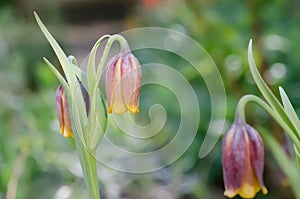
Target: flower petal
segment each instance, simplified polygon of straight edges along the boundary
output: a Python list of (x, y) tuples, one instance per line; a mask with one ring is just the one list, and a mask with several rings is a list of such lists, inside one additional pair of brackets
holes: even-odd
[[(112, 97), (112, 101), (111, 108), (113, 112), (117, 114), (121, 114), (125, 112), (127, 109), (125, 105), (122, 93), (122, 87), (121, 74), (122, 62), (122, 57), (118, 59), (115, 65), (114, 72), (113, 84)], [(107, 109), (110, 109), (110, 105), (109, 108)]]
[(62, 99), (63, 89), (62, 85), (59, 85), (59, 86), (56, 91), (56, 110), (59, 122), (60, 128), (61, 129), (65, 128), (63, 126), (63, 110)]
[(243, 177), (242, 184), (239, 190), (239, 195), (243, 197), (244, 198), (253, 198), (260, 189), (256, 176), (251, 163), (251, 157), (250, 142), (247, 130), (245, 125), (243, 125), (242, 128), (245, 136), (246, 144), (245, 157), (246, 157), (244, 161), (245, 161), (245, 165), (246, 167), (244, 172), (245, 172)]
[(112, 112), (113, 98), (113, 93), (115, 89), (114, 81), (115, 75), (115, 71), (116, 65), (119, 59), (118, 56), (119, 55), (112, 57), (110, 61), (108, 63), (108, 67), (107, 65), (105, 79), (106, 92), (108, 107), (108, 112), (110, 113)]
[(262, 190), (263, 194), (267, 194), (268, 192), (264, 184), (263, 179), (264, 159), (264, 149), (263, 142), (259, 134), (255, 129), (248, 125), (246, 127), (249, 139), (250, 145), (250, 155), (253, 168), (260, 187)]
[(247, 145), (245, 131), (237, 125), (233, 124), (229, 131), (225, 135), (223, 139), (222, 148), (222, 154), (223, 174), (224, 178), (225, 190), (224, 195), (231, 198), (238, 194), (240, 188), (242, 184), (247, 167), (246, 162), (247, 164)]
[(62, 132), (64, 137), (74, 137), (74, 133), (73, 135), (71, 120), (69, 111), (67, 98), (64, 90), (63, 89), (62, 96), (62, 104), (63, 120), (64, 128), (63, 132)]
[(122, 62), (121, 75), (122, 73), (122, 93), (123, 97), (126, 107), (131, 113), (135, 113), (139, 112), (138, 108), (139, 100), (141, 77), (140, 65), (137, 59), (131, 54), (127, 54), (127, 55), (123, 57)]

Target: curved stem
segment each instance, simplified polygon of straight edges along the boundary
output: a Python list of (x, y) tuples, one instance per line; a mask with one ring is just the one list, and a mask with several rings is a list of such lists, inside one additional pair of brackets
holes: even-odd
[(104, 66), (104, 64), (108, 56), (108, 54), (112, 45), (115, 41), (118, 41), (120, 45), (121, 49), (121, 53), (126, 53), (130, 52), (130, 50), (128, 44), (126, 40), (123, 36), (117, 34), (112, 36), (111, 36), (107, 42), (107, 43), (103, 52), (103, 54), (99, 63), (96, 76), (96, 84), (98, 85), (100, 80), (102, 71)]
[[(111, 35), (107, 42), (101, 58), (100, 60), (96, 74), (95, 81), (93, 85), (92, 93), (91, 94), (92, 102), (91, 106), (91, 110), (94, 110), (96, 106), (96, 99), (97, 89), (100, 82), (101, 77), (104, 66), (105, 63), (108, 57), (109, 52), (112, 45), (115, 41), (118, 41), (120, 43), (121, 49), (121, 53), (125, 53), (130, 52), (130, 50), (128, 44), (126, 40), (123, 36), (119, 35), (113, 35), (112, 37)], [(90, 131), (89, 136), (90, 136), (89, 140), (90, 142), (90, 138), (93, 137), (95, 123), (96, 119), (95, 115), (95, 111), (91, 111), (91, 116)]]
[(88, 75), (88, 88), (91, 94), (95, 80), (95, 59), (97, 50), (99, 46), (104, 40), (104, 39), (109, 38), (112, 36), (110, 35), (105, 35), (103, 36), (97, 40), (97, 41), (94, 45), (90, 53), (88, 60), (87, 77)]
[(286, 132), (290, 137), (294, 143), (297, 148), (300, 149), (300, 143), (293, 131), (285, 122), (278, 113), (271, 108), (267, 103), (260, 98), (254, 95), (244, 95), (239, 101), (237, 106), (235, 122), (244, 122), (245, 120), (245, 107), (247, 103), (252, 101), (259, 105), (271, 115), (280, 125)]

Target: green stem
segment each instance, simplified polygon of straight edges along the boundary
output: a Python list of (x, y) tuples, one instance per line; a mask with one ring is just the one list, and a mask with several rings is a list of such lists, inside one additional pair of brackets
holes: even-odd
[(88, 62), (87, 72), (88, 82), (88, 89), (90, 94), (92, 91), (95, 80), (95, 75), (96, 71), (95, 64), (96, 53), (98, 48), (103, 41), (107, 38), (108, 38), (112, 37), (109, 35), (105, 35), (98, 39), (98, 40), (94, 45), (89, 55)]
[(79, 138), (77, 134), (75, 134), (75, 141), (76, 147), (79, 153), (80, 160), (85, 179), (89, 192), (90, 199), (100, 199), (100, 197), (98, 183), (97, 171), (95, 155), (95, 151), (90, 151), (83, 142)]
[(245, 120), (245, 107), (247, 103), (252, 101), (259, 105), (269, 113), (280, 125), (288, 134), (294, 143), (297, 148), (300, 149), (300, 143), (298, 139), (295, 135), (292, 129), (286, 123), (284, 119), (283, 120), (280, 114), (279, 114), (275, 111), (264, 101), (260, 98), (254, 95), (245, 95), (239, 100), (236, 112), (236, 116), (235, 121), (238, 122), (244, 122)]
[[(117, 34), (112, 36), (111, 36), (108, 40), (104, 50), (103, 53), (103, 54), (99, 63), (97, 72), (96, 77), (96, 82), (95, 86), (96, 84), (97, 88), (100, 81), (101, 76), (103, 68), (109, 53), (109, 51), (112, 45), (115, 41), (118, 41), (121, 47), (121, 53), (125, 53), (130, 52), (130, 50), (128, 44), (126, 40), (123, 36)], [(95, 87), (94, 88), (95, 90)]]
[(85, 179), (88, 186), (89, 191), (91, 199), (100, 199), (99, 190), (97, 173), (96, 164), (96, 160), (94, 156), (94, 152), (90, 152), (86, 150), (83, 150), (84, 167)]
[(126, 40), (123, 36), (119, 35), (115, 34), (117, 35), (110, 36), (105, 47), (97, 69), (96, 76), (91, 95), (92, 102), (91, 107), (91, 117), (89, 134), (88, 143), (90, 143), (94, 133), (95, 125), (96, 120), (95, 111), (94, 112), (96, 105), (96, 99), (97, 89), (100, 82), (101, 77), (104, 66), (105, 63), (108, 57), (109, 52), (112, 45), (115, 41), (118, 41), (121, 47), (121, 53), (125, 53), (130, 51), (128, 44)]
[[(76, 146), (79, 151), (80, 155), (80, 159), (85, 178), (89, 191), (90, 199), (100, 199), (96, 166), (95, 151), (91, 150), (91, 146), (92, 140), (94, 133), (100, 133), (96, 127), (95, 123), (97, 119), (96, 114), (96, 107), (97, 91), (98, 87), (101, 77), (103, 68), (108, 56), (111, 47), (114, 41), (118, 41), (121, 46), (121, 53), (129, 52), (129, 48), (126, 39), (119, 35), (108, 36), (110, 35), (105, 35), (96, 43), (91, 53), (95, 53), (97, 45), (99, 45), (103, 39), (109, 37), (99, 64), (96, 75), (94, 80), (89, 82), (89, 86), (91, 86), (91, 110), (89, 118), (89, 127), (87, 130), (87, 138), (86, 144), (81, 141), (76, 133), (75, 140)], [(89, 76), (93, 74), (95, 68), (91, 68), (91, 65), (95, 67), (94, 60), (94, 54), (89, 61)]]

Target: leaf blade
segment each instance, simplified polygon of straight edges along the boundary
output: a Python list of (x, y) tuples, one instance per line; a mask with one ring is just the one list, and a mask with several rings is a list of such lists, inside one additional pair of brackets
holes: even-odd
[(284, 121), (289, 127), (298, 139), (300, 139), (296, 129), (285, 112), (282, 106), (274, 95), (270, 89), (266, 84), (260, 74), (255, 63), (252, 51), (252, 38), (249, 42), (248, 49), (248, 60), (250, 68), (251, 73), (256, 84), (262, 94), (267, 101), (269, 103), (273, 110), (275, 110), (278, 114)]
[(284, 109), (286, 113), (289, 117), (291, 121), (295, 127), (298, 133), (299, 136), (300, 134), (300, 124), (299, 119), (289, 99), (286, 93), (282, 87), (279, 87), (279, 89), (282, 101), (284, 108)]
[(76, 80), (75, 72), (74, 71), (70, 64), (70, 63), (64, 52), (54, 38), (47, 29), (35, 11), (34, 14), (34, 15), (37, 22), (41, 30), (46, 38), (50, 44), (52, 48), (57, 56), (61, 65), (66, 76), (67, 81), (71, 88), (73, 88), (74, 84), (74, 83)]

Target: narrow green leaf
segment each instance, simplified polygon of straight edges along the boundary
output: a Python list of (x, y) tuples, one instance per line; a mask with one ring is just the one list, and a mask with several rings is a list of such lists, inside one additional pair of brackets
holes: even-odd
[(78, 63), (75, 57), (71, 55), (67, 57), (69, 58), (68, 59), (71, 65), (74, 69), (74, 71), (76, 75), (83, 84), (85, 87), (86, 89), (88, 85), (87, 79), (87, 76), (85, 72), (83, 70), (82, 71), (78, 65)]
[(37, 22), (40, 28), (50, 44), (51, 45), (61, 64), (64, 72), (66, 76), (67, 81), (71, 88), (75, 85), (74, 84), (73, 82), (77, 81), (76, 78), (75, 73), (72, 66), (71, 66), (69, 61), (65, 54), (59, 45), (53, 37), (49, 32), (45, 26), (40, 19), (36, 12), (34, 12), (34, 15)]
[[(71, 114), (72, 120), (72, 126), (76, 128), (75, 129), (76, 132), (74, 132), (75, 134), (77, 133), (78, 139), (79, 137), (78, 141), (81, 142), (82, 146), (83, 144), (85, 148), (87, 145), (84, 131), (82, 127), (81, 122), (80, 114), (77, 108), (77, 104), (76, 104), (73, 99), (71, 102), (72, 102)], [(70, 101), (71, 100), (67, 101), (70, 102)], [(73, 129), (74, 131), (74, 128)]]
[(91, 143), (91, 149), (96, 149), (96, 148), (101, 140), (106, 130), (107, 124), (107, 112), (106, 105), (104, 101), (103, 97), (101, 94), (100, 89), (98, 89), (97, 92), (96, 105), (96, 109), (95, 128), (92, 136)]
[(96, 121), (94, 128), (94, 132), (92, 134), (92, 138), (90, 142), (91, 142), (89, 146), (91, 150), (95, 150), (98, 146), (104, 134), (104, 133), (99, 125), (98, 121), (97, 123)]
[(95, 66), (96, 67), (95, 63), (96, 55), (97, 50), (102, 41), (106, 38), (108, 38), (111, 36), (109, 35), (105, 35), (98, 39), (98, 40), (94, 45), (91, 51), (89, 56), (87, 70), (88, 88), (91, 94), (95, 81), (96, 70)]
[(77, 81), (74, 88), (75, 88), (72, 92), (72, 99), (74, 103), (75, 104), (79, 114), (81, 126), (84, 128), (86, 128), (88, 125), (89, 124), (87, 114), (85, 103), (83, 97), (81, 88), (79, 82)]
[(104, 132), (106, 131), (107, 123), (107, 117), (108, 119), (107, 112), (106, 103), (104, 97), (101, 92), (99, 88), (98, 90), (97, 100), (96, 103), (97, 103), (99, 107), (98, 110), (99, 110), (97, 116), (97, 120), (99, 124), (102, 129), (103, 133)]
[(295, 144), (294, 147), (294, 148), (297, 162), (299, 167), (300, 167), (300, 153)]
[(300, 181), (300, 171), (297, 165), (296, 161), (293, 161), (295, 160), (289, 158), (288, 156), (277, 141), (268, 133), (263, 128), (259, 128), (259, 133), (260, 131), (264, 141), (264, 142), (270, 149), (275, 159), (289, 180), (291, 184), (292, 189), (296, 197), (296, 198), (300, 198), (300, 191), (299, 187)]
[(298, 139), (299, 139), (299, 136), (294, 126), (287, 115), (286, 114), (282, 106), (269, 88), (264, 81), (259, 72), (255, 63), (252, 51), (252, 40), (250, 40), (248, 48), (248, 60), (251, 72), (255, 82), (262, 94), (270, 105), (279, 115), (289, 127)]
[(289, 117), (291, 121), (296, 129), (298, 133), (299, 136), (300, 134), (300, 124), (299, 119), (289, 99), (286, 93), (282, 87), (279, 87), (279, 89), (282, 101), (284, 108), (284, 109), (286, 113)]
[(76, 58), (72, 55), (69, 55), (68, 58), (69, 62), (74, 65), (78, 67), (78, 63)]
[(61, 84), (64, 88), (64, 89), (69, 91), (69, 88), (67, 83), (64, 78), (54, 66), (45, 58), (43, 58), (46, 63), (57, 78)]

